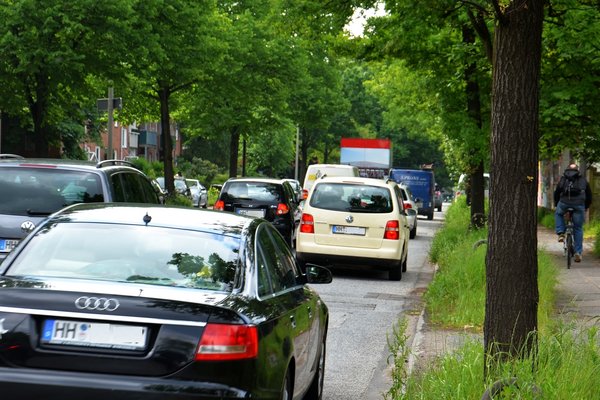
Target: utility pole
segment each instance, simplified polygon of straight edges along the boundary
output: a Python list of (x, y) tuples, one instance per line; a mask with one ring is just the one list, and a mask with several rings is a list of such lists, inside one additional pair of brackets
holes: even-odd
[(108, 88), (108, 103), (107, 107), (108, 115), (108, 152), (107, 159), (113, 159), (113, 124), (114, 126), (113, 117), (113, 99), (114, 95), (113, 88), (112, 86)]
[(297, 125), (296, 134), (296, 143), (295, 162), (295, 170), (294, 179), (298, 180), (299, 170), (299, 134), (300, 130), (299, 125)]

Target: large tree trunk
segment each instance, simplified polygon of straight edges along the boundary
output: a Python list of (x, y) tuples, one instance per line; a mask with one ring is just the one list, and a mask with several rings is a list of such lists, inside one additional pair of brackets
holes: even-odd
[(170, 128), (169, 104), (170, 90), (168, 87), (162, 87), (159, 92), (161, 119), (161, 133), (163, 140), (164, 173), (165, 183), (165, 187), (169, 193), (175, 193), (172, 148), (173, 150)]
[(491, 158), (490, 218), (486, 264), (487, 291), (484, 330), (484, 345), (488, 357), (505, 357), (526, 355), (531, 351), (536, 340), (538, 298), (537, 271), (536, 199), (538, 148), (538, 118), (543, 0), (512, 1), (499, 17), (495, 32), (493, 74), (493, 86)]
[[(484, 173), (484, 167), (483, 160), (480, 160), (473, 170), (469, 173), (467, 198), (471, 213), (471, 226), (475, 228), (482, 228), (485, 223)], [(480, 89), (477, 77), (477, 68), (475, 64), (471, 63), (465, 69), (464, 75), (466, 83), (467, 109), (468, 114), (477, 128), (482, 129), (481, 101), (480, 100)], [(475, 43), (475, 32), (471, 27), (463, 26), (462, 32), (463, 38), (463, 42), (469, 45)]]
[(42, 158), (49, 157), (49, 139), (48, 130), (46, 122), (47, 105), (48, 101), (47, 77), (42, 74), (37, 74), (35, 80), (35, 87), (31, 90), (27, 100), (29, 109), (32, 117), (34, 134), (33, 142), (35, 147), (33, 156)]

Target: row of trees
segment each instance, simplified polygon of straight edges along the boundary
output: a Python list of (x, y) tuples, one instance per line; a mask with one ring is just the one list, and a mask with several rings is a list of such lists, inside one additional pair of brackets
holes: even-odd
[[(0, 0), (0, 82), (6, 95), (0, 97), (1, 119), (19, 122), (19, 127), (8, 132), (24, 132), (36, 155), (46, 156), (53, 146), (73, 153), (85, 135), (98, 135), (99, 123), (94, 101), (113, 85), (126, 105), (116, 118), (124, 122), (161, 120), (162, 131), (167, 133), (171, 118), (176, 120), (185, 136), (188, 159), (197, 156), (227, 167), (230, 176), (237, 176), (240, 153), (250, 160), (251, 169), (271, 176), (285, 174), (293, 164), (296, 131), (300, 134), (300, 163), (317, 153), (321, 161), (334, 161), (341, 135), (393, 139), (395, 164), (411, 168), (429, 161), (449, 166), (451, 173), (471, 172), (473, 226), (484, 224), (483, 171), (489, 169), (492, 174), (488, 275), (489, 313), (486, 317), (486, 344), (501, 343), (499, 350), (511, 353), (528, 344), (535, 327), (537, 261), (535, 231), (536, 168), (539, 156), (552, 158), (567, 146), (584, 158), (596, 162), (600, 157), (599, 85), (600, 13), (597, 0), (386, 0), (386, 16), (370, 19), (364, 37), (352, 38), (342, 30), (358, 7), (374, 7), (376, 0), (260, 0), (119, 0), (107, 3), (90, 0)], [(172, 189), (173, 170), (170, 137), (165, 134), (164, 157), (166, 185)], [(7, 137), (3, 129), (3, 142), (22, 139), (20, 134)], [(523, 283), (515, 291), (514, 281)]]

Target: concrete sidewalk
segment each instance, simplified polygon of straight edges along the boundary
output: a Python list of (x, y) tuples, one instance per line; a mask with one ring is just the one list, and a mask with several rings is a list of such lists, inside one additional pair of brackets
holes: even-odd
[[(570, 270), (566, 268), (566, 262), (564, 258), (562, 244), (558, 242), (556, 234), (552, 231), (544, 227), (538, 227), (538, 248), (543, 249), (556, 258), (556, 263), (559, 268), (557, 303), (557, 318), (563, 318), (569, 321), (575, 321), (582, 326), (600, 326), (600, 259), (592, 254), (592, 243), (584, 243), (584, 254), (580, 263), (573, 263)], [(440, 329), (429, 323), (427, 313), (423, 310), (420, 315), (410, 317), (407, 332), (408, 339), (407, 344), (411, 349), (407, 367), (409, 374), (426, 368), (439, 357), (458, 348), (468, 340), (474, 339), (483, 341), (483, 334), (469, 332), (467, 328), (463, 331)]]

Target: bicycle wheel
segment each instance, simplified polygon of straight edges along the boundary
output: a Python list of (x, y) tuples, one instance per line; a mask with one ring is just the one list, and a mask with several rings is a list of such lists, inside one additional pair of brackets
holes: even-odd
[(571, 233), (567, 233), (565, 239), (566, 246), (567, 250), (567, 268), (570, 269), (571, 264), (574, 253), (573, 242), (573, 238)]

